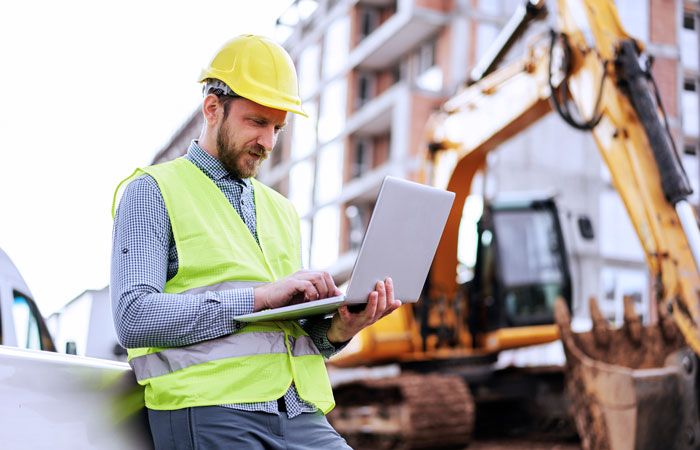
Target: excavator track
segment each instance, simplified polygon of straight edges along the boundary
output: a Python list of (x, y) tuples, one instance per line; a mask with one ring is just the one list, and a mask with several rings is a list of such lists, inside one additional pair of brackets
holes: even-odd
[(475, 417), (475, 405), (467, 386), (461, 378), (454, 376), (431, 374), (403, 374), (396, 377), (372, 380), (356, 381), (338, 386), (334, 390), (337, 406), (328, 416), (329, 421), (355, 450), (403, 449), (431, 449), (464, 448), (471, 441)]

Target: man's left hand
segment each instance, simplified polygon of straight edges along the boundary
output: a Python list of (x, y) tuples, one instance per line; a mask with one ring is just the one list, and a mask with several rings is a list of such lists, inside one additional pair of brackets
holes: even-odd
[(394, 293), (393, 282), (389, 277), (383, 282), (376, 282), (375, 290), (370, 293), (365, 309), (357, 313), (352, 313), (348, 310), (348, 306), (343, 306), (338, 309), (338, 313), (334, 315), (330, 326), (327, 333), (328, 340), (332, 343), (336, 344), (340, 344), (349, 340), (356, 334), (363, 329), (389, 314), (402, 305), (401, 301), (394, 299)]

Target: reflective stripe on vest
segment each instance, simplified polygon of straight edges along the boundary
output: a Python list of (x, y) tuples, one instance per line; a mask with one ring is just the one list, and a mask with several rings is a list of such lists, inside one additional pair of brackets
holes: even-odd
[[(171, 373), (198, 364), (229, 358), (265, 354), (288, 353), (283, 332), (248, 332), (235, 334), (224, 337), (203, 342), (189, 346), (177, 348), (172, 348), (132, 358), (129, 362), (135, 373), (138, 381)], [(320, 354), (310, 337), (302, 336), (295, 338), (289, 335), (289, 341), (292, 357)]]
[[(183, 347), (171, 348), (130, 358), (129, 363), (134, 371), (138, 381), (175, 372), (194, 365), (229, 358), (266, 354), (287, 353), (287, 349), (284, 338), (284, 333), (280, 331), (271, 332), (255, 332), (237, 333), (227, 336)], [(194, 288), (187, 290), (182, 294), (195, 294), (253, 287), (265, 284), (261, 282), (236, 280), (223, 282), (208, 286)], [(289, 342), (292, 356), (321, 355), (309, 336), (303, 335), (296, 338), (290, 335)]]

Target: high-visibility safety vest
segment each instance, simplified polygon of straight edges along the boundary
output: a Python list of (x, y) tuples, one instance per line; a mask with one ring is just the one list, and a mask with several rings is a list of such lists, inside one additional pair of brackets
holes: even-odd
[[(198, 406), (271, 401), (282, 397), (293, 382), (300, 397), (327, 414), (334, 406), (334, 399), (322, 356), (306, 332), (294, 321), (268, 321), (249, 324), (234, 334), (183, 347), (169, 348), (128, 348), (128, 357), (139, 384), (145, 386), (145, 402), (148, 409), (169, 410)], [(259, 246), (241, 218), (214, 182), (188, 160), (179, 158), (169, 162), (137, 170), (126, 182), (146, 172), (157, 181), (169, 214), (179, 261), (178, 272), (165, 286), (164, 293), (200, 293), (255, 285), (276, 280), (300, 269), (300, 235), (298, 215), (289, 201), (278, 193), (253, 179)]]

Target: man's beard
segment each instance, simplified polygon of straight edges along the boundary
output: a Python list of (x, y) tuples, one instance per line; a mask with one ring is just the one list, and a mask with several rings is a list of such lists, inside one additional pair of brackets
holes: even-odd
[[(239, 148), (230, 142), (228, 135), (228, 127), (224, 124), (220, 129), (216, 141), (218, 159), (227, 170), (232, 177), (241, 179), (255, 176), (261, 163), (267, 158), (267, 152), (263, 146), (259, 145), (248, 147)], [(244, 156), (250, 152), (260, 155), (260, 159), (256, 160)]]

